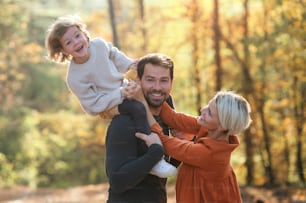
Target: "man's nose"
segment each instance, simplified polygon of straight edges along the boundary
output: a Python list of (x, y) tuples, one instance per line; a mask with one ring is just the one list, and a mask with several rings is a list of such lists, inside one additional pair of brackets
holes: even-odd
[(154, 83), (154, 89), (159, 89), (157, 90), (161, 89), (160, 81), (159, 83), (158, 81)]

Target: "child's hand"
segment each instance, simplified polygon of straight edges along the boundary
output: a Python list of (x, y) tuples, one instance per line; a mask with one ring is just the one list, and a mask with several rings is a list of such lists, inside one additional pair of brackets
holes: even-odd
[(138, 138), (144, 141), (148, 147), (152, 145), (153, 144), (157, 144), (162, 145), (162, 143), (159, 137), (156, 133), (152, 133), (149, 135), (148, 135), (141, 133), (138, 132), (134, 135)]
[(137, 70), (137, 66), (139, 61), (139, 59), (135, 59), (137, 60), (133, 60), (135, 61), (130, 65), (128, 69), (133, 69)]
[(122, 93), (124, 97), (129, 99), (136, 98), (136, 96), (141, 89), (140, 85), (133, 81), (129, 81), (129, 82), (126, 86), (122, 87)]

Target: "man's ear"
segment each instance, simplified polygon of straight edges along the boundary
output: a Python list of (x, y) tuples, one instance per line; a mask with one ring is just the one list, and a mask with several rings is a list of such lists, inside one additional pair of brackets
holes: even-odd
[(139, 77), (137, 77), (136, 82), (137, 84), (141, 85), (141, 81)]

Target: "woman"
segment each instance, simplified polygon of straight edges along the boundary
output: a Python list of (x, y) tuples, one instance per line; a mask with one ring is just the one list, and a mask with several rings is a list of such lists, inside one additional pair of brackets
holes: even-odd
[[(235, 174), (230, 164), (231, 153), (239, 146), (239, 140), (236, 135), (240, 133), (249, 126), (251, 122), (250, 113), (250, 105), (244, 98), (230, 91), (220, 91), (211, 99), (208, 105), (201, 109), (201, 115), (196, 117), (181, 113), (178, 113), (173, 110), (164, 102), (160, 116), (168, 126), (183, 132), (196, 134), (195, 138), (192, 142), (172, 137), (164, 136), (160, 127), (153, 118), (149, 111), (148, 113), (149, 121), (151, 125), (151, 130), (157, 133), (163, 144), (166, 153), (182, 162), (178, 175), (176, 185), (176, 197), (177, 203), (206, 203), (240, 203), (242, 202), (238, 184), (236, 178)], [(140, 133), (136, 133), (136, 136), (146, 142), (150, 139), (154, 139), (155, 134), (153, 132), (150, 137)]]

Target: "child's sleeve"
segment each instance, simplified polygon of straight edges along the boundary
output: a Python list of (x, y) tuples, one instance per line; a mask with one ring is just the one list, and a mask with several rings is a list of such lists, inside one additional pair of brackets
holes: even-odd
[(135, 60), (132, 59), (128, 57), (121, 51), (116, 47), (111, 44), (113, 43), (107, 43), (109, 51), (109, 56), (110, 60), (112, 60), (119, 72), (124, 73), (126, 73), (129, 69), (130, 65), (131, 67), (135, 61)]

